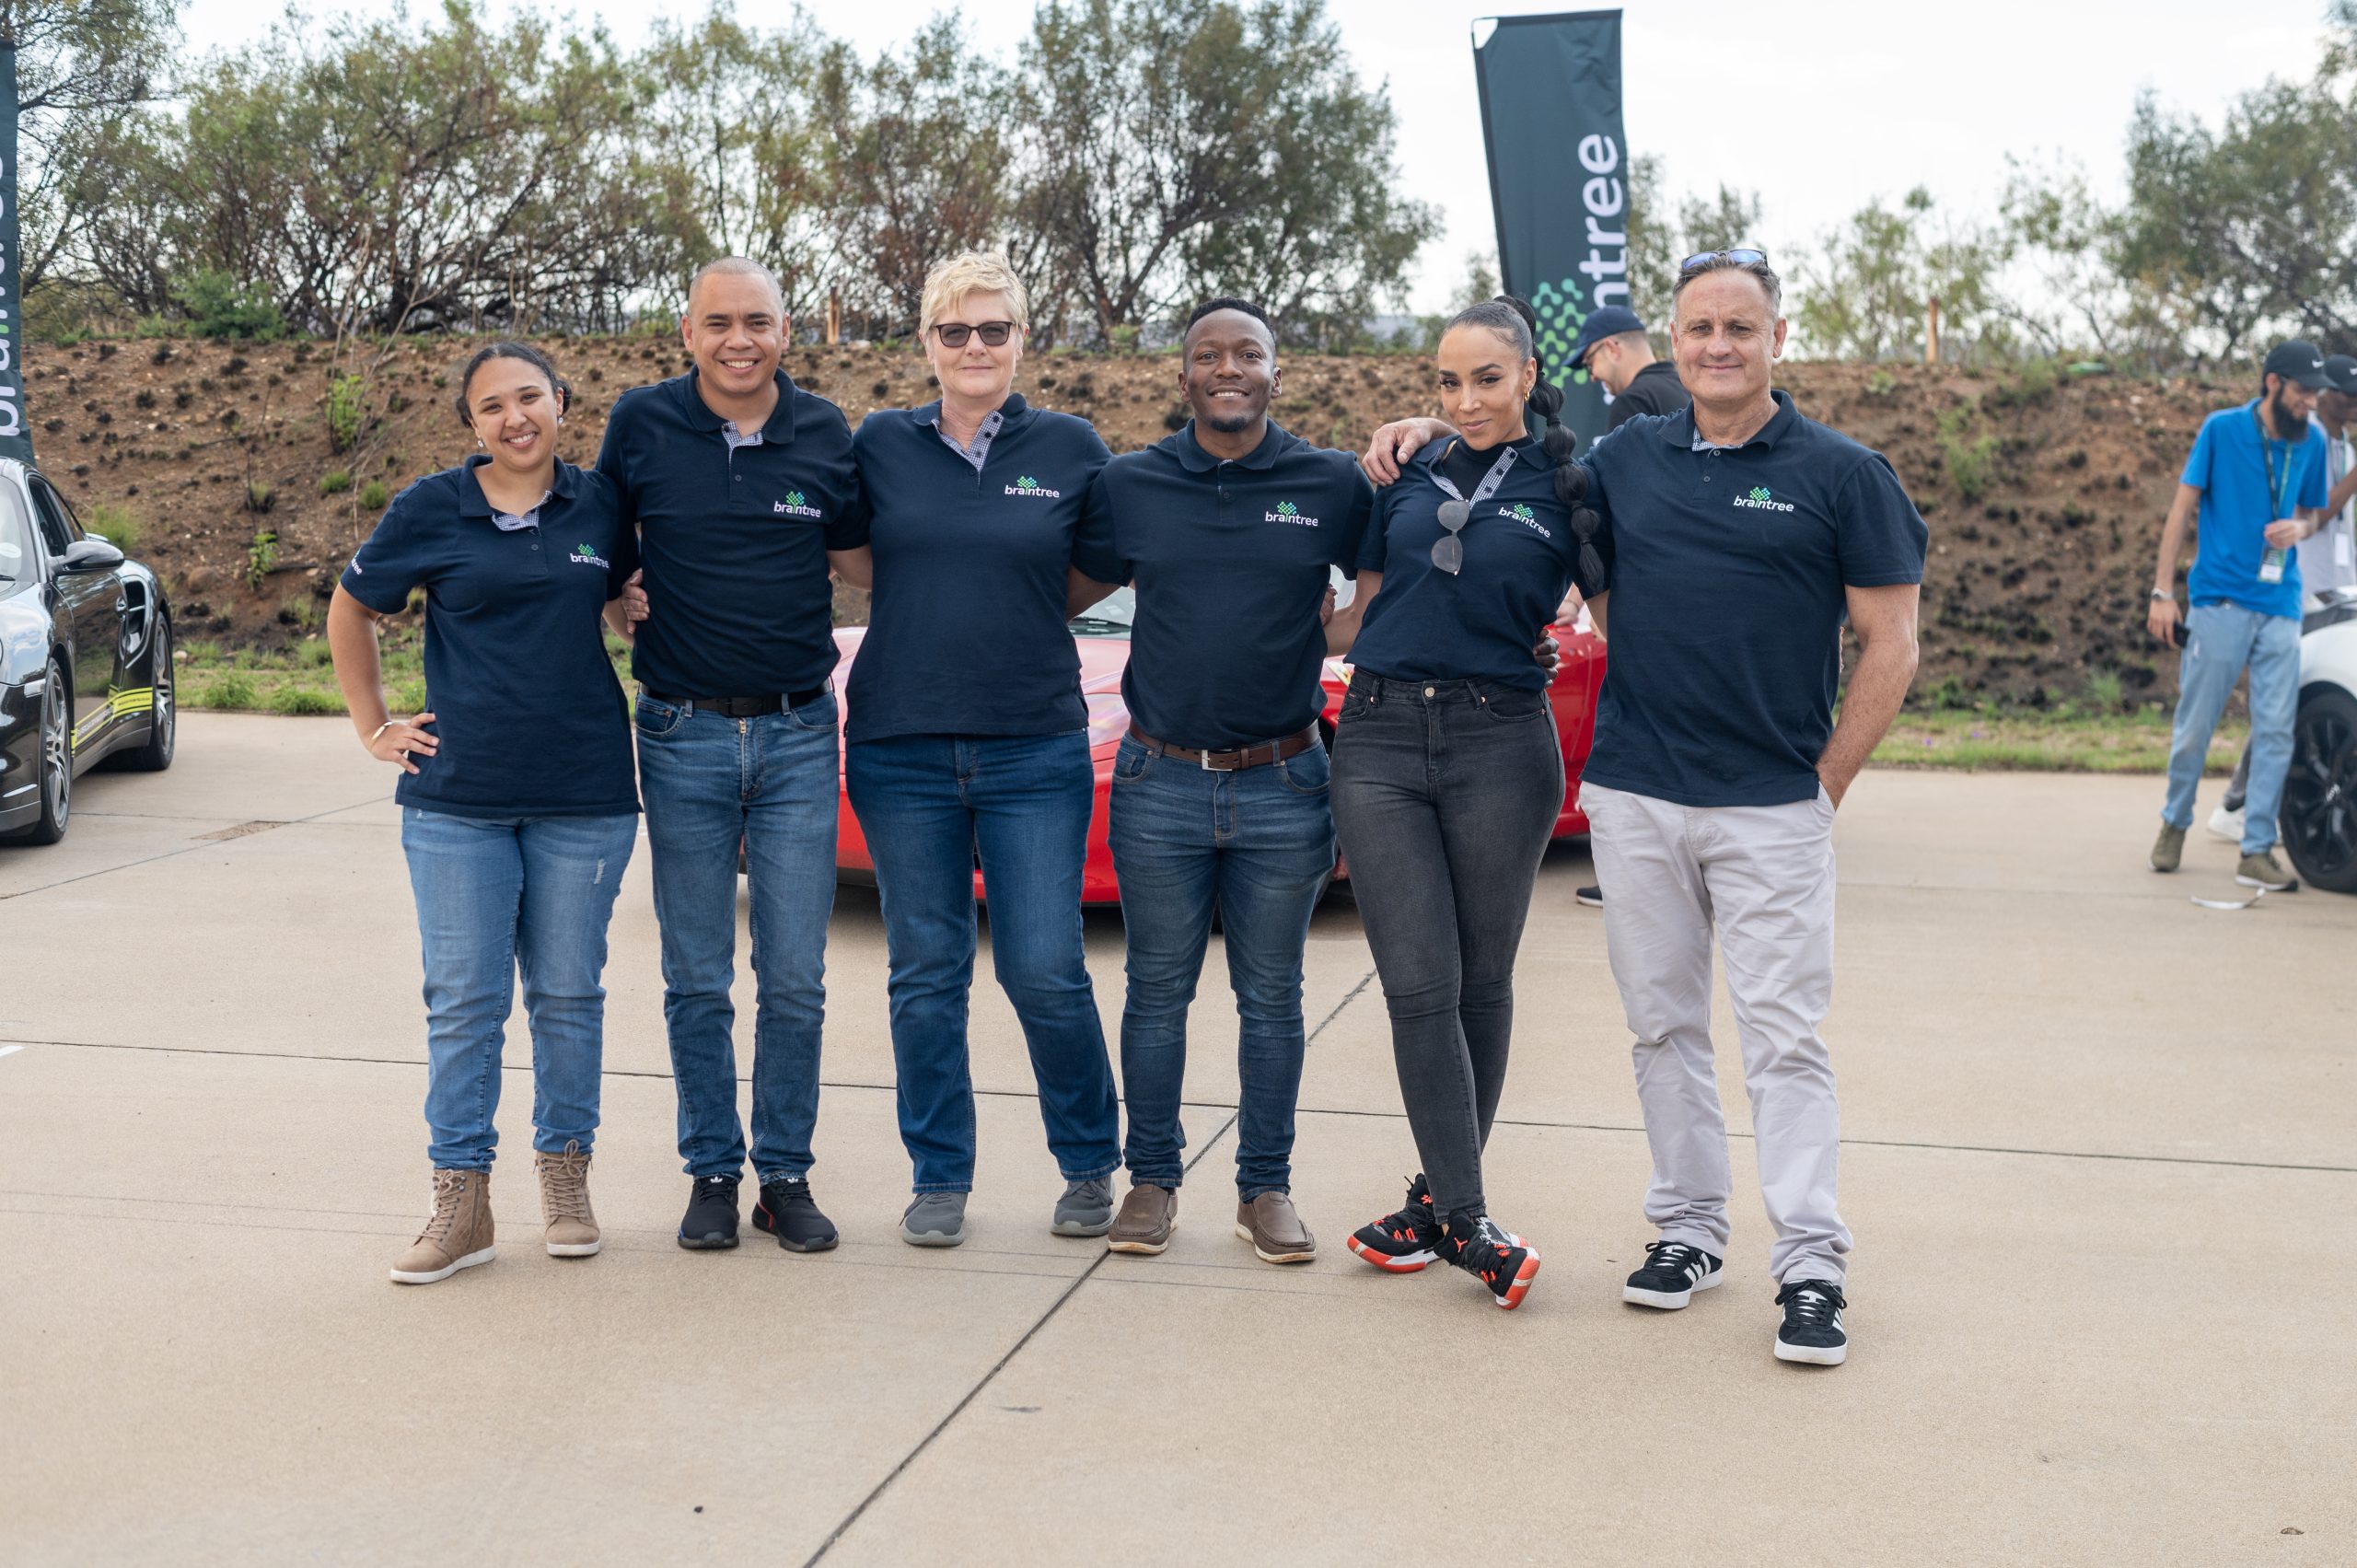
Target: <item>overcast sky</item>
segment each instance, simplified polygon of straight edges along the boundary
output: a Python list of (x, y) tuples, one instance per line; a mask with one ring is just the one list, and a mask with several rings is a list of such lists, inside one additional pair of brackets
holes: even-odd
[[(2215, 124), (2233, 98), (2272, 75), (2305, 80), (2321, 45), (2326, 0), (1961, 0), (1938, 6), (1864, 0), (1630, 0), (1624, 28), (1625, 122), (1631, 153), (1662, 155), (1672, 189), (1707, 191), (1720, 181), (1759, 192), (1765, 214), (1758, 240), (1772, 250), (1809, 240), (1875, 195), (1894, 197), (1922, 182), (1948, 208), (1993, 212), (2009, 153), (2076, 157), (2108, 194), (2119, 192), (2125, 129), (2140, 89)], [(1496, 0), (1335, 0), (1330, 6), (1359, 71), (1387, 85), (1399, 117), (1402, 189), (1442, 208), (1447, 227), (1425, 250), (1411, 295), (1415, 309), (1438, 309), (1464, 277), (1467, 252), (1494, 246), (1471, 62), (1470, 29), (1477, 17), (1577, 8), (1576, 5), (1499, 5)], [(820, 27), (872, 53), (903, 40), (941, 6), (906, 0), (805, 0)], [(524, 6), (553, 15), (599, 16), (625, 45), (642, 41), (653, 17), (697, 15), (695, 0), (493, 0), (495, 15)], [(260, 0), (190, 0), (183, 24), (192, 47), (234, 46), (264, 39), (280, 10)], [(1023, 0), (987, 0), (962, 7), (977, 46), (1011, 62), (1031, 15)], [(343, 0), (312, 9), (389, 15), (397, 0)], [(738, 16), (756, 21), (771, 8), (760, 2), (739, 5)]]

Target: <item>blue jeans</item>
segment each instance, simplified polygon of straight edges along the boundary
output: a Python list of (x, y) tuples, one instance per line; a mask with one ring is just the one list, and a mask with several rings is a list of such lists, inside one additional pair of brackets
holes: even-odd
[(833, 902), (840, 784), (836, 703), (831, 694), (793, 711), (741, 719), (680, 707), (641, 694), (634, 714), (665, 984), (665, 1016), (678, 1098), (678, 1139), (686, 1171), (693, 1177), (740, 1176), (749, 1151), (737, 1114), (732, 1000), (739, 843), (748, 867), (751, 964), (759, 983), (752, 1080), (751, 1162), (760, 1182), (807, 1176), (818, 1106), (824, 1002), (824, 950)]
[(971, 1191), (976, 1130), (966, 1026), (977, 938), (973, 876), (979, 855), (989, 900), (995, 973), (1021, 1021), (1033, 1065), (1049, 1145), (1067, 1181), (1101, 1178), (1119, 1168), (1118, 1107), (1111, 1069), (1086, 964), (1081, 895), (1095, 779), (1085, 733), (1012, 738), (903, 737), (857, 742), (847, 749), (846, 782), (873, 856), (888, 941), (889, 1005), (901, 1136), (913, 1163), (915, 1192)]
[(1180, 1109), (1188, 1010), (1195, 995), (1215, 908), (1224, 929), (1225, 957), (1239, 1017), (1237, 1184), (1242, 1200), (1289, 1190), (1296, 1102), (1304, 1059), (1303, 954), (1310, 919), (1335, 864), (1335, 840), (1328, 800), (1330, 764), (1322, 745), (1281, 762), (1234, 772), (1213, 772), (1178, 759), (1154, 756), (1131, 738), (1120, 747), (1113, 775), (1109, 838), (1126, 925), (1128, 982), (1120, 1044), (1128, 1111), (1126, 1162), (1133, 1181), (1177, 1189), (1183, 1176)]
[(533, 1042), (535, 1149), (558, 1154), (573, 1142), (590, 1152), (598, 1121), (607, 931), (617, 890), (634, 847), (636, 815), (516, 819), (471, 819), (411, 807), (402, 809), (401, 838), (420, 923), (428, 1023), (429, 1077), (424, 1107), (434, 1168), (489, 1170), (494, 1156), (505, 1029), (519, 974)]
[(2189, 637), (2180, 657), (2180, 691), (2173, 729), (2164, 822), (2182, 830), (2191, 826), (2197, 788), (2205, 765), (2209, 743), (2232, 690), (2246, 666), (2249, 669), (2249, 779), (2244, 803), (2243, 854), (2258, 854), (2274, 846), (2278, 837), (2276, 817), (2291, 756), (2299, 683), (2301, 621), (2296, 618), (2266, 614), (2222, 602), (2191, 607), (2188, 619)]

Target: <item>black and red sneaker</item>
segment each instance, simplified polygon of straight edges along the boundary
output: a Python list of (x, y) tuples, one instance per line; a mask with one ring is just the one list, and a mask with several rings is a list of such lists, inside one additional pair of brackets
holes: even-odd
[(763, 1183), (751, 1218), (756, 1228), (774, 1235), (784, 1249), (807, 1253), (831, 1249), (838, 1245), (839, 1236), (835, 1226), (816, 1205), (807, 1179), (788, 1178)]
[(1425, 1178), (1420, 1174), (1411, 1179), (1404, 1207), (1355, 1231), (1346, 1240), (1351, 1251), (1374, 1266), (1393, 1272), (1418, 1272), (1437, 1260), (1441, 1228)]
[(1510, 1310), (1521, 1305), (1541, 1264), (1538, 1250), (1518, 1236), (1504, 1231), (1487, 1216), (1452, 1220), (1450, 1230), (1440, 1237), (1436, 1247), (1440, 1257), (1479, 1278), (1491, 1291), (1499, 1308)]

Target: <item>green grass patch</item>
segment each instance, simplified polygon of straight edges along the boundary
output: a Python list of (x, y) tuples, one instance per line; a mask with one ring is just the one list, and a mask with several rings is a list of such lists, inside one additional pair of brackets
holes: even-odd
[[(324, 636), (279, 649), (224, 648), (215, 643), (193, 642), (183, 645), (178, 681), (182, 704), (202, 709), (296, 714), (343, 714), (348, 711), (333, 670), (331, 651)], [(389, 708), (402, 716), (423, 710), (426, 703), (420, 629), (389, 624), (380, 642), (380, 670)], [(608, 632), (605, 642), (608, 653), (628, 691), (628, 646)]]
[(142, 520), (134, 508), (122, 503), (99, 501), (84, 507), (80, 517), (86, 533), (104, 539), (126, 553), (135, 549), (143, 534)]
[[(2169, 714), (2146, 711), (2094, 714), (1987, 710), (1903, 712), (1871, 758), (1875, 766), (1943, 769), (2155, 774), (2166, 772), (2171, 727)], [(2231, 773), (2247, 736), (2247, 725), (2223, 723), (2211, 742), (2206, 771), (2212, 774)]]

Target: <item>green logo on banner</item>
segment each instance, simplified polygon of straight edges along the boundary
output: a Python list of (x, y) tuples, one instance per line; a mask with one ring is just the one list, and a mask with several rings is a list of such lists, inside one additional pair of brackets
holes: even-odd
[(1552, 284), (1540, 284), (1531, 294), (1530, 300), (1537, 319), (1536, 346), (1538, 356), (1556, 384), (1569, 386), (1576, 377), (1566, 365), (1587, 313), (1587, 297), (1575, 280), (1567, 277)]

